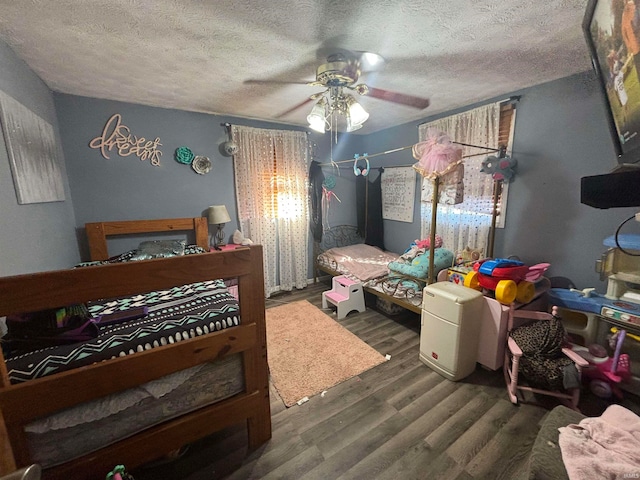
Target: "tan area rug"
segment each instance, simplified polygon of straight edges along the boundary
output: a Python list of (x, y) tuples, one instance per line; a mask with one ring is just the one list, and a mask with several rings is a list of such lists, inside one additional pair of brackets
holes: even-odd
[(324, 391), (385, 361), (385, 357), (340, 325), (332, 318), (305, 300), (266, 309), (267, 344), (268, 362), (272, 381), (286, 406), (292, 406), (305, 397), (310, 397)]

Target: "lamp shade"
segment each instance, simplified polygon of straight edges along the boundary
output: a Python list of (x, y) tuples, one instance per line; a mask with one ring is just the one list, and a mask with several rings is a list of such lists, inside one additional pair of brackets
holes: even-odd
[(350, 118), (350, 122), (353, 130), (359, 125), (361, 125), (368, 119), (369, 115), (366, 111), (352, 96), (348, 96), (346, 101), (348, 108), (348, 113)]
[(327, 102), (325, 97), (321, 97), (317, 103), (315, 104), (310, 113), (307, 117), (307, 121), (309, 122), (309, 127), (315, 131), (321, 133), (325, 133), (326, 117), (326, 110)]
[(215, 205), (209, 207), (208, 212), (209, 224), (223, 224), (228, 222), (231, 220), (225, 205)]

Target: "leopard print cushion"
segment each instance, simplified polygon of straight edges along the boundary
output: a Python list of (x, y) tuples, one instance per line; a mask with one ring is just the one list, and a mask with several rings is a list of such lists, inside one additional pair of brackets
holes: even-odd
[(524, 353), (520, 361), (519, 371), (531, 386), (548, 390), (563, 390), (564, 369), (573, 362), (562, 354), (562, 346), (565, 335), (565, 330), (560, 320), (555, 317), (550, 320), (540, 320), (515, 328), (510, 334)]

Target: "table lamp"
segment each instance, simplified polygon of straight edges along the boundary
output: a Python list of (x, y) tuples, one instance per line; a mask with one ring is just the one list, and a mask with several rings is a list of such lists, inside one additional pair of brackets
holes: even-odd
[[(217, 249), (224, 245), (225, 235), (223, 229), (224, 224), (231, 220), (225, 205), (214, 205), (209, 207), (208, 212), (209, 224), (213, 225), (217, 225), (217, 230), (213, 236), (212, 234), (212, 246)], [(215, 237), (215, 244), (213, 241)]]

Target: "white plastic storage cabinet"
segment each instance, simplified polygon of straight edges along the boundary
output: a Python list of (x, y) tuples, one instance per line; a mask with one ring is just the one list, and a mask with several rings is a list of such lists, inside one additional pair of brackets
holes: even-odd
[(457, 381), (471, 374), (475, 369), (477, 357), (478, 341), (485, 303), (481, 292), (450, 282), (438, 282), (425, 287), (423, 293), (423, 302), (421, 320), (420, 349), (420, 360), (428, 366), (449, 380)]

